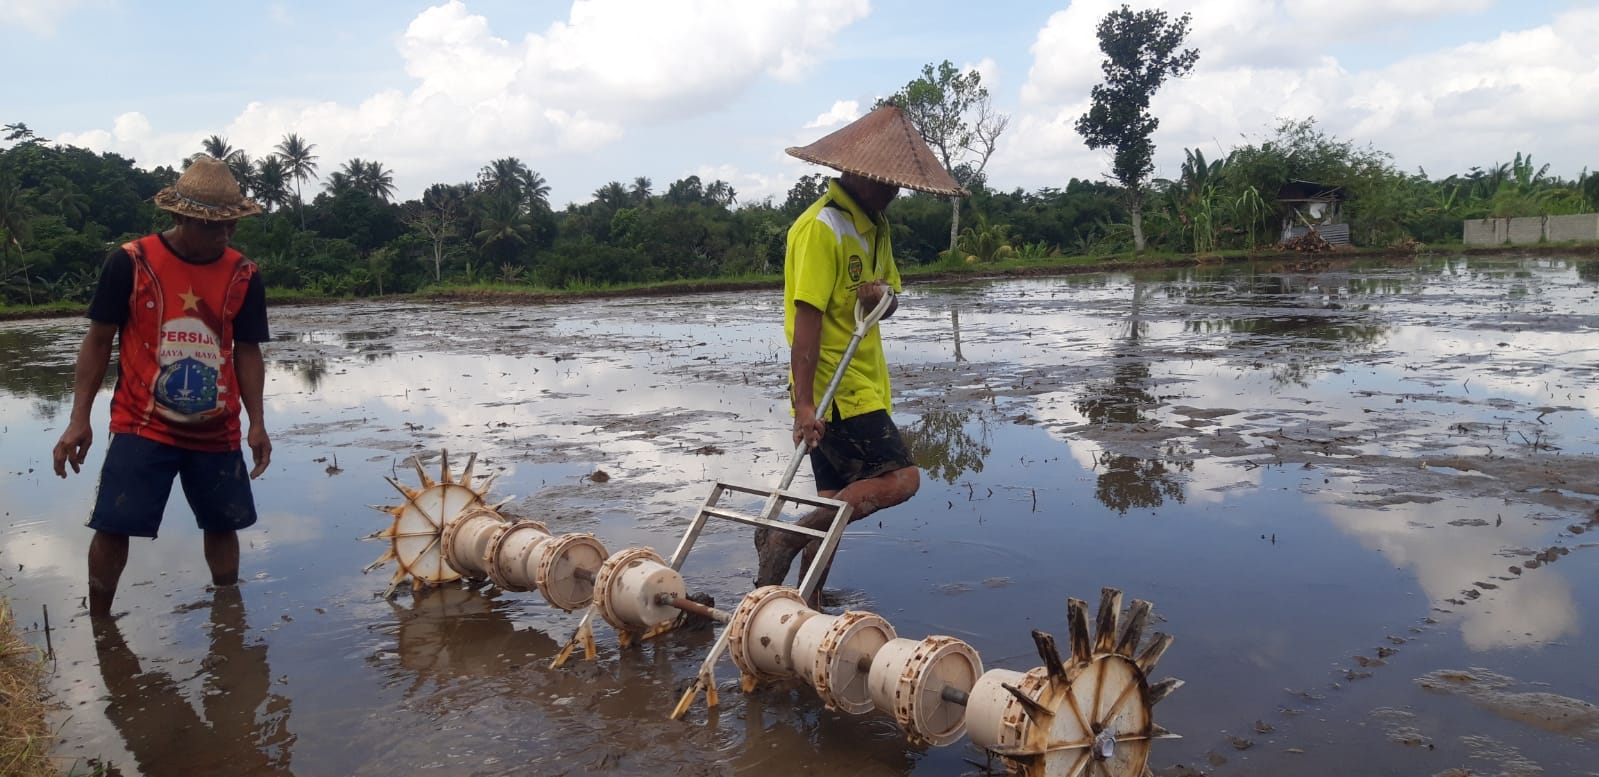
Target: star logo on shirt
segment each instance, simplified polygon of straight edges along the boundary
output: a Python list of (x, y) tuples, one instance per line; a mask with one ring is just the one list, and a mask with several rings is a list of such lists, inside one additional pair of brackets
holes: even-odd
[(199, 295), (194, 294), (191, 286), (188, 291), (179, 295), (184, 304), (182, 310), (189, 311), (194, 311), (198, 312), (198, 303), (200, 299)]

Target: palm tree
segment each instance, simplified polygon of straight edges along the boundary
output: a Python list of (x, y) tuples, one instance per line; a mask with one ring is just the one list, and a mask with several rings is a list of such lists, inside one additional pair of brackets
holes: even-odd
[(233, 148), (226, 138), (216, 135), (212, 135), (202, 141), (202, 148), (204, 153), (214, 158), (231, 164), (237, 156), (243, 154), (242, 150)]
[(22, 193), (18, 182), (11, 175), (0, 175), (0, 282), (9, 285), (9, 276), (20, 273), (27, 291), (29, 304), (32, 304), (31, 285), (28, 280), (27, 267), (19, 262), (19, 267), (7, 269), (4, 265), (14, 249), (20, 259), (23, 250), (22, 241), (30, 239), (32, 211), (22, 199)]
[(629, 191), (631, 203), (635, 208), (641, 206), (650, 198), (652, 183), (650, 178), (641, 176), (636, 177), (630, 190)]
[(316, 162), (317, 156), (312, 153), (316, 145), (308, 143), (296, 133), (288, 133), (276, 147), (276, 153), (281, 159), (288, 174), (295, 182), (295, 196), (299, 204), (301, 228), (305, 229), (301, 184), (306, 178), (316, 178)]
[(479, 185), (483, 191), (497, 196), (508, 192), (515, 194), (518, 199), (524, 197), (526, 179), (532, 174), (530, 169), (516, 157), (506, 157), (494, 160), (479, 171)]
[(510, 194), (487, 197), (481, 213), (481, 229), (474, 235), (481, 243), (484, 250), (502, 254), (515, 251), (517, 246), (526, 244), (532, 236), (533, 229), (528, 215), (514, 196)]
[(242, 193), (249, 197), (257, 190), (257, 185), (254, 161), (242, 149), (234, 152), (225, 161), (241, 189)]
[(274, 155), (261, 160), (258, 164), (253, 178), (256, 195), (269, 212), (287, 203), (290, 199), (288, 184), (289, 175), (281, 159)]
[(593, 192), (594, 201), (608, 212), (613, 213), (620, 208), (627, 207), (629, 203), (629, 192), (619, 181), (612, 181)]
[[(349, 174), (342, 170), (331, 173), (324, 182), (324, 188), (330, 194), (336, 197), (357, 190), (353, 177)], [(361, 160), (353, 160), (359, 162)]]
[(386, 202), (390, 202), (395, 190), (392, 171), (385, 169), (381, 162), (372, 161), (365, 164), (357, 178), (358, 185), (360, 189), (376, 199)]
[(737, 197), (736, 192), (732, 186), (724, 181), (717, 179), (704, 189), (705, 198), (712, 203), (725, 208), (731, 207), (736, 201)]
[(513, 194), (518, 202), (529, 209), (548, 210), (549, 186), (543, 177), (530, 169), (517, 157), (506, 157), (493, 161), (479, 172), (479, 185), (482, 191), (496, 196), (508, 192)]
[(547, 211), (549, 207), (548, 196), (550, 191), (550, 187), (542, 175), (530, 169), (524, 179), (525, 194), (529, 207)]

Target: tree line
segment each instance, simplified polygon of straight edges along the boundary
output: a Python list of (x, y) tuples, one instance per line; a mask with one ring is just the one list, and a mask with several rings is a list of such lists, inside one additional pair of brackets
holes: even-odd
[[(1459, 242), (1463, 219), (1599, 212), (1599, 174), (1560, 179), (1527, 154), (1440, 178), (1399, 170), (1385, 152), (1325, 133), (1312, 118), (1284, 120), (1262, 139), (1213, 152), (1188, 148), (1174, 178), (1153, 178), (1155, 118), (1149, 100), (1164, 83), (1193, 71), (1200, 52), (1182, 48), (1190, 18), (1123, 6), (1105, 17), (1098, 30), (1105, 76), (1075, 127), (1089, 147), (1110, 152), (1112, 174), (1106, 180), (1069, 179), (1063, 186), (1004, 190), (990, 183), (985, 169), (1010, 122), (994, 109), (979, 73), (933, 63), (883, 102), (901, 106), (950, 174), (973, 196), (947, 199), (907, 192), (893, 202), (888, 213), (897, 260), (903, 265), (965, 264), (1143, 252), (1207, 254), (1274, 247), (1293, 211), (1276, 198), (1286, 182), (1309, 181), (1340, 188), (1352, 239), (1358, 245)], [(233, 244), (258, 263), (273, 294), (359, 296), (407, 293), (434, 287), (489, 284), (579, 289), (680, 280), (754, 277), (780, 273), (787, 227), (827, 186), (823, 171), (803, 176), (783, 196), (743, 202), (728, 182), (688, 176), (659, 189), (648, 177), (606, 183), (584, 201), (553, 210), (546, 179), (516, 156), (487, 160), (473, 180), (429, 185), (415, 200), (395, 201), (394, 173), (379, 160), (353, 158), (328, 171), (311, 140), (291, 132), (258, 158), (213, 134), (195, 151), (226, 162), (243, 188), (267, 213), (240, 222)], [(140, 168), (132, 159), (48, 141), (21, 123), (5, 124), (0, 161), (0, 305), (87, 300), (108, 249), (170, 223), (150, 199), (180, 175), (173, 167)]]

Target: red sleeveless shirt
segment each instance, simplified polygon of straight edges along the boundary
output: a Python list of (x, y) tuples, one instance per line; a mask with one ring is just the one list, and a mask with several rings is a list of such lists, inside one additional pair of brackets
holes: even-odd
[(245, 299), (256, 266), (231, 247), (215, 262), (194, 265), (174, 255), (157, 234), (122, 245), (133, 264), (133, 285), (128, 318), (120, 330), (120, 376), (111, 402), (111, 433), (128, 433), (191, 450), (222, 452), (240, 449), (240, 399), (234, 360), (233, 321)]

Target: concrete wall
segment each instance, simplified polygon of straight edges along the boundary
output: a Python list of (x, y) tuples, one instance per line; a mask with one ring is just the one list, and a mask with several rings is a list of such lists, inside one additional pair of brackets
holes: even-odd
[(1599, 214), (1581, 214), (1565, 216), (1548, 216), (1545, 231), (1545, 239), (1550, 242), (1583, 241), (1599, 241)]
[(1544, 217), (1538, 217), (1510, 218), (1507, 231), (1509, 243), (1517, 245), (1539, 243), (1543, 238), (1544, 230)]
[(1565, 216), (1545, 216), (1508, 219), (1500, 218), (1474, 219), (1463, 222), (1463, 242), (1467, 245), (1501, 245), (1507, 242), (1518, 245), (1546, 242), (1599, 241), (1599, 214), (1581, 214)]
[(1501, 245), (1506, 241), (1505, 227), (1506, 219), (1473, 219), (1464, 221), (1463, 242), (1467, 245)]

